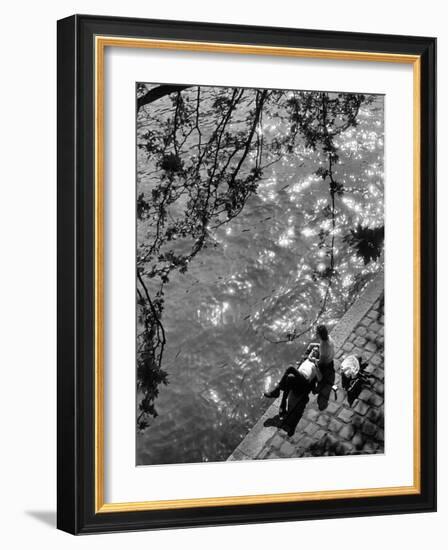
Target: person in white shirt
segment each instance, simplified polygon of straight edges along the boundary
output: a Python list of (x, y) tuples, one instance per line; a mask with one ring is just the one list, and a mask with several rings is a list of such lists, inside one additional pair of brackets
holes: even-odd
[[(307, 358), (301, 363), (297, 369), (291, 366), (287, 368), (279, 383), (274, 389), (269, 392), (263, 393), (266, 398), (279, 398), (281, 390), (283, 392), (279, 412), (281, 417), (285, 414), (286, 410), (287, 399), (290, 391), (300, 394), (308, 394), (315, 386), (316, 381), (320, 382), (322, 379), (321, 369), (326, 367), (332, 365), (334, 356), (334, 345), (329, 336), (325, 325), (318, 325), (316, 333), (320, 343), (312, 344), (307, 348), (311, 350)], [(318, 357), (316, 357), (317, 346), (318, 348)]]

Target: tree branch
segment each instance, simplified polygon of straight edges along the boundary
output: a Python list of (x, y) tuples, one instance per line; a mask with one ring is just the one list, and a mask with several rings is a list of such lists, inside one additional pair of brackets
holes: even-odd
[(137, 112), (142, 107), (159, 99), (165, 96), (175, 92), (180, 92), (192, 86), (189, 85), (161, 85), (150, 90), (145, 94), (137, 99)]

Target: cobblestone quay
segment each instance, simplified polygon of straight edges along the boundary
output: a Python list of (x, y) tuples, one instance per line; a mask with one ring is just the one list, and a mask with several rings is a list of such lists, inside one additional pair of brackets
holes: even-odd
[[(323, 384), (318, 394), (310, 394), (309, 399), (303, 399), (293, 407), (293, 411), (283, 423), (278, 417), (279, 398), (267, 410), (227, 460), (237, 460), (318, 456), (384, 453), (384, 281), (382, 272), (370, 284), (330, 333), (336, 349), (334, 368), (325, 372)], [(359, 356), (368, 364), (364, 372), (370, 376), (370, 382), (354, 392), (347, 392), (342, 386), (339, 365), (345, 356), (353, 354)], [(293, 436), (288, 436), (287, 430), (294, 431)], [(332, 390), (334, 384), (338, 390)]]

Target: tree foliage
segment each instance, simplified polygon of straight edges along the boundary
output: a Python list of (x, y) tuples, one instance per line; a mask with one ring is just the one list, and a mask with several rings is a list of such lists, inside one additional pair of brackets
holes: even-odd
[[(138, 229), (143, 233), (137, 252), (137, 284), (139, 324), (141, 330), (138, 336), (137, 372), (139, 399), (138, 427), (143, 430), (157, 414), (155, 404), (160, 385), (168, 383), (168, 374), (163, 367), (163, 355), (166, 343), (166, 335), (163, 323), (165, 288), (173, 274), (185, 273), (196, 256), (208, 246), (216, 246), (212, 232), (240, 214), (251, 196), (255, 194), (267, 168), (288, 155), (293, 154), (299, 142), (309, 149), (320, 151), (326, 161), (314, 173), (328, 189), (328, 203), (323, 214), (330, 220), (331, 229), (319, 235), (321, 246), (328, 249), (328, 266), (314, 275), (328, 281), (327, 291), (315, 323), (324, 310), (335, 273), (334, 239), (336, 223), (337, 198), (344, 195), (344, 185), (334, 173), (339, 161), (336, 139), (349, 128), (356, 126), (359, 107), (369, 99), (359, 94), (330, 94), (322, 92), (297, 92), (255, 89), (154, 86), (139, 85), (137, 92), (138, 149), (151, 170), (137, 176), (147, 185), (138, 185), (137, 207)], [(263, 121), (267, 117), (276, 119), (281, 130), (274, 135), (264, 132)], [(352, 235), (362, 249), (362, 233), (358, 228)], [(298, 338), (301, 332), (293, 332), (286, 340)]]
[(384, 238), (384, 225), (372, 228), (358, 224), (355, 229), (350, 229), (350, 233), (345, 236), (345, 241), (349, 243), (355, 250), (358, 256), (363, 259), (365, 265), (372, 261), (376, 261), (380, 256), (382, 251)]

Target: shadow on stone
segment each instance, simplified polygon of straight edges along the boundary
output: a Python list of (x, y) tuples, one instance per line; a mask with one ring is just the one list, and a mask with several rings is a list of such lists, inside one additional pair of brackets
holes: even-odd
[(309, 400), (309, 394), (304, 394), (298, 395), (291, 392), (288, 398), (288, 412), (284, 417), (280, 417), (278, 413), (274, 417), (266, 419), (264, 423), (264, 427), (276, 427), (287, 432), (288, 436), (294, 435), (297, 426), (302, 417)]
[(264, 427), (274, 427), (281, 428), (283, 423), (283, 421), (279, 414), (276, 414), (274, 417), (266, 419), (264, 423)]
[(340, 456), (349, 454), (350, 450), (348, 444), (340, 441), (335, 437), (329, 434), (326, 434), (319, 440), (313, 443), (307, 450), (304, 454), (304, 456), (311, 456), (315, 457), (322, 456)]
[(323, 373), (323, 378), (317, 399), (317, 402), (319, 410), (325, 410), (328, 406), (331, 394), (333, 384), (334, 385), (336, 373), (335, 375), (334, 361), (327, 367), (326, 367)]

